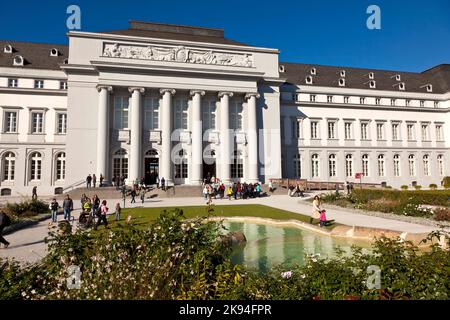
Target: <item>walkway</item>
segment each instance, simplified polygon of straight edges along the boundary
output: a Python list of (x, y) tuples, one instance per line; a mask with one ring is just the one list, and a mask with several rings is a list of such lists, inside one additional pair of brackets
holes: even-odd
[[(49, 229), (48, 224), (50, 220), (39, 223), (32, 227), (18, 231), (6, 236), (11, 245), (8, 249), (0, 249), (0, 257), (13, 257), (21, 261), (33, 262), (38, 260), (46, 254), (46, 247), (44, 240), (48, 233)], [(410, 223), (396, 220), (370, 216), (362, 214), (344, 211), (346, 209), (327, 209), (327, 219), (333, 219), (338, 223), (353, 226), (358, 226), (385, 229), (411, 233), (427, 233), (437, 229), (433, 227)], [(259, 204), (268, 206), (301, 214), (309, 215), (311, 211), (312, 205), (295, 197), (290, 197), (286, 195), (276, 195), (271, 197), (243, 200), (214, 200), (213, 203), (217, 205), (230, 205)], [(158, 198), (146, 200), (143, 207), (197, 206), (200, 205), (205, 205), (206, 201), (200, 197), (192, 197), (190, 198)], [(122, 206), (122, 200), (113, 199), (108, 200), (109, 208), (113, 208), (115, 203), (120, 202)], [(127, 198), (126, 207), (142, 207), (142, 203), (131, 204)], [(75, 211), (79, 211), (80, 207), (79, 201), (74, 200)], [(73, 216), (78, 217), (78, 213)]]

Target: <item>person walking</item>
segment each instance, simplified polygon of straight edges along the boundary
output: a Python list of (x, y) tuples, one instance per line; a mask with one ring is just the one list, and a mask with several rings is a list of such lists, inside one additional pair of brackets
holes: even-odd
[(133, 186), (130, 194), (132, 198), (131, 201), (131, 203), (135, 203), (136, 201), (135, 202), (136, 193), (136, 189), (134, 185)]
[(140, 191), (140, 195), (141, 203), (144, 204), (146, 191), (144, 187), (142, 187)]
[(116, 203), (115, 214), (115, 219), (116, 221), (120, 221), (120, 217), (121, 211), (120, 203), (118, 203), (120, 202)]
[(98, 226), (102, 224), (106, 225), (105, 226), (105, 228), (109, 228), (108, 225), (107, 219), (108, 207), (106, 206), (107, 202), (106, 200), (103, 200), (100, 206), (99, 212), (98, 216), (99, 218), (96, 225), (95, 224), (94, 230), (97, 230)]
[(270, 191), (268, 192), (273, 193), (274, 190), (272, 180), (269, 180), (269, 186), (268, 184), (269, 190)]
[(164, 192), (165, 190), (165, 179), (163, 176), (161, 179), (161, 188)]
[(96, 193), (92, 200), (92, 217), (98, 217), (98, 213), (100, 205), (100, 200)]
[(36, 200), (37, 198), (37, 186), (34, 186), (32, 190), (32, 200)]
[(91, 188), (92, 177), (89, 173), (88, 176), (86, 178), (86, 184), (87, 188)]
[(59, 205), (55, 198), (53, 198), (51, 203), (50, 204), (51, 213), (52, 223), (56, 223), (57, 221), (57, 211), (59, 207)]
[(70, 221), (71, 216), (71, 212), (73, 209), (73, 202), (68, 193), (66, 196), (66, 198), (63, 202), (64, 219), (68, 221)]
[(2, 235), (4, 228), (10, 225), (11, 224), (11, 220), (10, 218), (5, 212), (1, 211), (0, 212), (0, 243), (2, 243), (3, 244), (5, 249), (8, 248), (8, 247), (10, 244)]
[(313, 219), (320, 219), (320, 215), (322, 210), (321, 205), (320, 198), (317, 194), (314, 198), (313, 203), (313, 207), (309, 222), (311, 224), (313, 223)]
[(92, 178), (93, 188), (96, 188), (96, 184), (97, 178), (95, 174), (93, 174)]

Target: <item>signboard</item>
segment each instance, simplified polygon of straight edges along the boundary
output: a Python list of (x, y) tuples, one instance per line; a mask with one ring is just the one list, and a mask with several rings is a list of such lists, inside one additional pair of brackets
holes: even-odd
[(361, 179), (363, 177), (363, 173), (356, 173), (355, 175), (355, 179)]

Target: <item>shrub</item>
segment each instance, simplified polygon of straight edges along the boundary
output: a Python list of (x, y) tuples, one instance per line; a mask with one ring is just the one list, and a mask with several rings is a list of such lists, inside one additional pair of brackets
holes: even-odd
[(437, 185), (435, 184), (430, 184), (429, 187), (431, 190), (436, 190), (437, 189)]
[(402, 185), (401, 188), (403, 190), (408, 190), (408, 186), (406, 185)]
[(420, 185), (416, 185), (414, 186), (415, 190), (421, 190), (422, 186)]
[(43, 201), (36, 199), (32, 200), (28, 200), (18, 203), (6, 203), (6, 210), (9, 215), (19, 217), (23, 217), (32, 216), (43, 213), (49, 213), (49, 204)]
[(450, 176), (447, 176), (443, 178), (443, 187), (447, 189), (450, 189)]
[(394, 212), (396, 208), (400, 205), (400, 201), (397, 199), (398, 200), (382, 198), (380, 199), (376, 199), (368, 202), (361, 207), (362, 209), (370, 211), (376, 211), (380, 212), (389, 213)]
[(433, 219), (437, 221), (450, 221), (450, 208), (436, 208), (434, 211)]

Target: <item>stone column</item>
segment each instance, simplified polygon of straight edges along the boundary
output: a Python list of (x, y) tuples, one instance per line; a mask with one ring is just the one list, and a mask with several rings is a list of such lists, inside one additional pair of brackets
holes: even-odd
[(129, 174), (128, 181), (132, 183), (133, 181), (140, 180), (142, 172), (141, 163), (142, 156), (141, 151), (141, 147), (142, 141), (141, 137), (142, 133), (141, 118), (142, 111), (141, 95), (145, 92), (145, 88), (134, 87), (130, 87), (129, 90), (132, 96), (131, 95), (130, 117), (131, 115), (130, 128), (130, 147), (129, 170)]
[(108, 108), (109, 94), (112, 90), (112, 86), (102, 86), (98, 85), (97, 89), (99, 93), (98, 106), (98, 113), (97, 136), (97, 159), (96, 175), (98, 180), (101, 174), (105, 177), (109, 176), (108, 175), (107, 170), (108, 166), (109, 150), (109, 129)]
[(248, 170), (247, 179), (249, 183), (254, 183), (259, 181), (258, 166), (258, 144), (257, 135), (258, 129), (257, 124), (256, 103), (256, 99), (260, 97), (258, 93), (248, 93), (245, 97), (247, 100), (247, 111), (248, 125), (247, 130), (248, 140)]
[(230, 128), (229, 123), (229, 99), (233, 96), (233, 92), (219, 92), (218, 96), (220, 99), (220, 157), (221, 175), (219, 178), (225, 183), (229, 183), (231, 180), (231, 172), (232, 150), (231, 146), (232, 140)]
[(191, 90), (190, 94), (192, 97), (192, 156), (191, 160), (192, 162), (190, 183), (197, 185), (201, 185), (202, 181), (203, 152), (202, 125), (201, 98), (201, 97), (205, 95), (205, 91), (197, 90)]
[(160, 113), (162, 118), (161, 125), (162, 134), (161, 138), (162, 142), (161, 146), (160, 167), (160, 179), (164, 177), (166, 186), (173, 185), (173, 177), (172, 162), (171, 157), (172, 145), (171, 136), (173, 128), (172, 113), (172, 96), (175, 95), (176, 91), (175, 89), (160, 89), (160, 93), (162, 96), (162, 108), (160, 108)]

